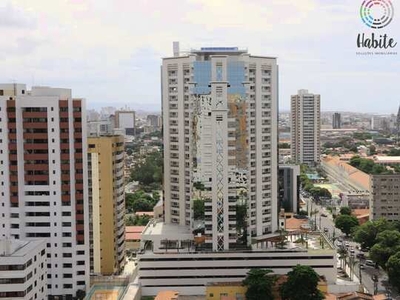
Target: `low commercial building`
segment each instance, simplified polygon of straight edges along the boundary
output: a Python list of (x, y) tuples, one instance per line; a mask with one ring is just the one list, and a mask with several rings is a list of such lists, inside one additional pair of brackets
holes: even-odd
[(370, 193), (364, 192), (349, 192), (341, 194), (341, 198), (342, 202), (342, 206), (348, 206), (352, 209), (368, 209), (369, 207)]
[(378, 164), (386, 166), (399, 165), (400, 163), (400, 156), (374, 156), (374, 159), (373, 159), (376, 164)]
[(141, 249), (138, 256), (139, 280), (142, 287), (142, 295), (146, 296), (155, 295), (160, 291), (167, 289), (177, 291), (182, 295), (204, 295), (208, 284), (218, 282), (240, 282), (245, 278), (248, 271), (253, 268), (264, 268), (271, 269), (274, 273), (282, 275), (287, 274), (297, 264), (307, 265), (312, 267), (331, 284), (335, 284), (337, 271), (336, 252), (326, 240), (323, 247), (319, 241), (322, 237), (318, 235), (308, 235), (308, 247), (290, 241), (296, 241), (298, 237), (294, 236), (282, 247), (276, 246), (280, 234), (265, 235), (254, 240), (250, 250), (223, 251), (219, 252), (204, 251), (201, 245), (197, 244), (192, 233), (188, 227), (175, 224), (158, 223), (153, 221), (148, 224), (142, 234)]
[(125, 246), (126, 250), (138, 250), (140, 247), (141, 236), (143, 229), (144, 231), (145, 226), (126, 226), (125, 229)]
[(245, 294), (247, 291), (247, 287), (243, 286), (241, 282), (217, 282), (215, 283), (211, 283), (206, 286), (206, 300), (219, 300), (226, 299), (245, 300)]
[(0, 298), (19, 300), (32, 299), (43, 300), (47, 299), (47, 286), (46, 245), (45, 240), (39, 240), (29, 241), (4, 239), (0, 241)]
[(323, 158), (321, 162), (321, 166), (331, 180), (339, 183), (349, 191), (353, 192), (370, 193), (371, 189), (370, 184), (370, 176), (347, 163), (341, 160), (339, 157), (328, 156)]

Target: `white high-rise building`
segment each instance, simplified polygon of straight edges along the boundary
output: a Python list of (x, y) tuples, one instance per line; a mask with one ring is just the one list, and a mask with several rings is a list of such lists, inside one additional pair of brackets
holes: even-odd
[(28, 92), (24, 84), (0, 84), (0, 91), (0, 204), (2, 216), (0, 220), (0, 238), (11, 238), (25, 240), (44, 239), (47, 247), (47, 290), (49, 295), (73, 297), (78, 290), (86, 290), (89, 286), (89, 213), (87, 187), (87, 156), (85, 103), (83, 99), (72, 99), (71, 89), (64, 89), (44, 87), (34, 87)]
[(298, 94), (291, 96), (291, 151), (292, 161), (296, 163), (302, 163), (310, 165), (315, 165), (320, 163), (321, 148), (320, 143), (320, 131), (321, 127), (320, 112), (320, 95), (308, 93), (308, 90), (299, 90)]
[(277, 175), (278, 171), (277, 140), (278, 68), (276, 58), (271, 57), (251, 56), (247, 51), (233, 47), (211, 48), (192, 50), (187, 56), (176, 56), (163, 59), (162, 72), (163, 123), (164, 139), (164, 176), (165, 222), (189, 226), (193, 225), (193, 211), (192, 200), (197, 199), (205, 200), (205, 225), (206, 247), (215, 251), (234, 249), (238, 237), (236, 229), (236, 207), (238, 203), (247, 204), (247, 223), (248, 243), (254, 237), (274, 232), (277, 228)]

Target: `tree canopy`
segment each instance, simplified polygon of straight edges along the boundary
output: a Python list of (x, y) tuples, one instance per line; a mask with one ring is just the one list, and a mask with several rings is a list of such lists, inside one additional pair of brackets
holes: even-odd
[(400, 233), (396, 230), (385, 230), (377, 235), (376, 239), (377, 243), (372, 247), (370, 251), (370, 255), (371, 259), (383, 268), (386, 269), (386, 264), (391, 256), (395, 254), (400, 251)]
[(155, 183), (160, 186), (162, 182), (163, 170), (163, 160), (162, 153), (158, 151), (150, 153), (146, 158), (145, 161), (134, 168), (131, 172), (131, 180), (137, 181), (141, 184), (139, 185), (148, 186)]
[(358, 156), (353, 156), (350, 160), (349, 164), (365, 173), (374, 175), (383, 174), (389, 174), (393, 173), (393, 172), (386, 169), (383, 165), (377, 164), (372, 160), (366, 158), (362, 158)]
[(328, 189), (314, 186), (309, 191), (311, 195), (315, 198), (324, 197), (328, 198), (332, 198), (332, 196)]
[(340, 210), (340, 214), (343, 215), (351, 215), (351, 208), (347, 206), (343, 207), (341, 207)]
[(400, 156), (400, 149), (396, 148), (398, 149), (392, 149), (386, 154), (389, 156)]
[(278, 148), (281, 149), (290, 149), (290, 144), (288, 143), (279, 143), (279, 144)]
[(287, 282), (282, 285), (280, 290), (282, 299), (285, 300), (317, 300), (324, 299), (324, 295), (318, 289), (319, 276), (310, 266), (298, 265), (291, 270), (288, 274)]
[(339, 215), (335, 220), (335, 227), (339, 229), (348, 236), (352, 231), (355, 228), (359, 225), (357, 218), (353, 216), (347, 215)]
[(143, 215), (139, 216), (129, 216), (126, 220), (125, 225), (128, 226), (146, 226), (150, 220), (151, 218), (150, 216), (146, 215)]
[(125, 202), (126, 208), (128, 212), (147, 211), (152, 211), (154, 207), (157, 203), (159, 200), (159, 198), (155, 198), (154, 196), (157, 196), (158, 193), (154, 193), (153, 196), (152, 196), (146, 193), (142, 190), (139, 190), (134, 193), (126, 193), (125, 196)]
[(246, 278), (243, 280), (242, 284), (247, 287), (246, 298), (248, 300), (273, 300), (274, 298), (272, 292), (272, 290), (276, 277), (269, 274), (274, 273), (268, 269), (251, 269), (247, 274)]
[(388, 222), (386, 218), (382, 218), (375, 221), (369, 221), (365, 223), (358, 227), (354, 233), (354, 240), (361, 244), (362, 248), (370, 248), (377, 243), (377, 235), (381, 232), (388, 230), (392, 230), (396, 228), (396, 223)]
[(397, 253), (390, 257), (388, 261), (387, 262), (386, 266), (389, 277), (389, 282), (395, 287), (399, 290), (400, 290), (400, 252), (397, 252)]
[(196, 220), (200, 220), (198, 219), (204, 220), (205, 214), (205, 205), (204, 200), (200, 199), (195, 199), (197, 200), (193, 200), (193, 209), (194, 219)]

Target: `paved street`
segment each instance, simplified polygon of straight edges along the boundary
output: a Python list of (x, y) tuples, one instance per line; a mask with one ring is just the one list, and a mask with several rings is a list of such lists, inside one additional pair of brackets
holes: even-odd
[[(350, 265), (354, 265), (353, 269), (355, 272), (354, 274), (360, 281), (369, 293), (374, 293), (374, 283), (372, 279), (373, 275), (377, 275), (379, 280), (378, 285), (378, 293), (386, 293), (387, 275), (382, 269), (375, 269), (375, 267), (365, 265), (365, 260), (363, 258), (360, 263), (364, 265), (363, 271), (359, 269), (360, 261), (356, 255), (362, 252), (356, 249), (360, 245), (346, 238), (344, 234), (339, 229), (335, 228), (332, 216), (325, 208), (313, 203), (309, 198), (303, 197), (302, 198), (306, 203), (306, 210), (308, 207), (308, 211), (314, 211), (317, 212), (310, 217), (313, 223), (316, 221), (317, 226), (323, 233), (327, 229), (325, 233), (332, 242), (334, 236), (336, 239), (340, 237), (344, 242), (349, 242), (347, 263)], [(392, 296), (397, 298), (400, 299), (400, 296), (392, 292)], [(351, 258), (350, 249), (354, 249), (355, 252)], [(349, 273), (349, 269), (346, 269), (347, 273)], [(327, 217), (323, 217), (322, 215), (327, 215)], [(337, 244), (335, 244), (336, 248)]]

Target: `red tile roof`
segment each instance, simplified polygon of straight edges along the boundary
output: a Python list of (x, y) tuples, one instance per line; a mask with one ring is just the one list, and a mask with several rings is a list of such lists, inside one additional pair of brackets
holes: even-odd
[(125, 233), (125, 240), (140, 240), (141, 238), (141, 234), (145, 227), (146, 226), (126, 226)]

